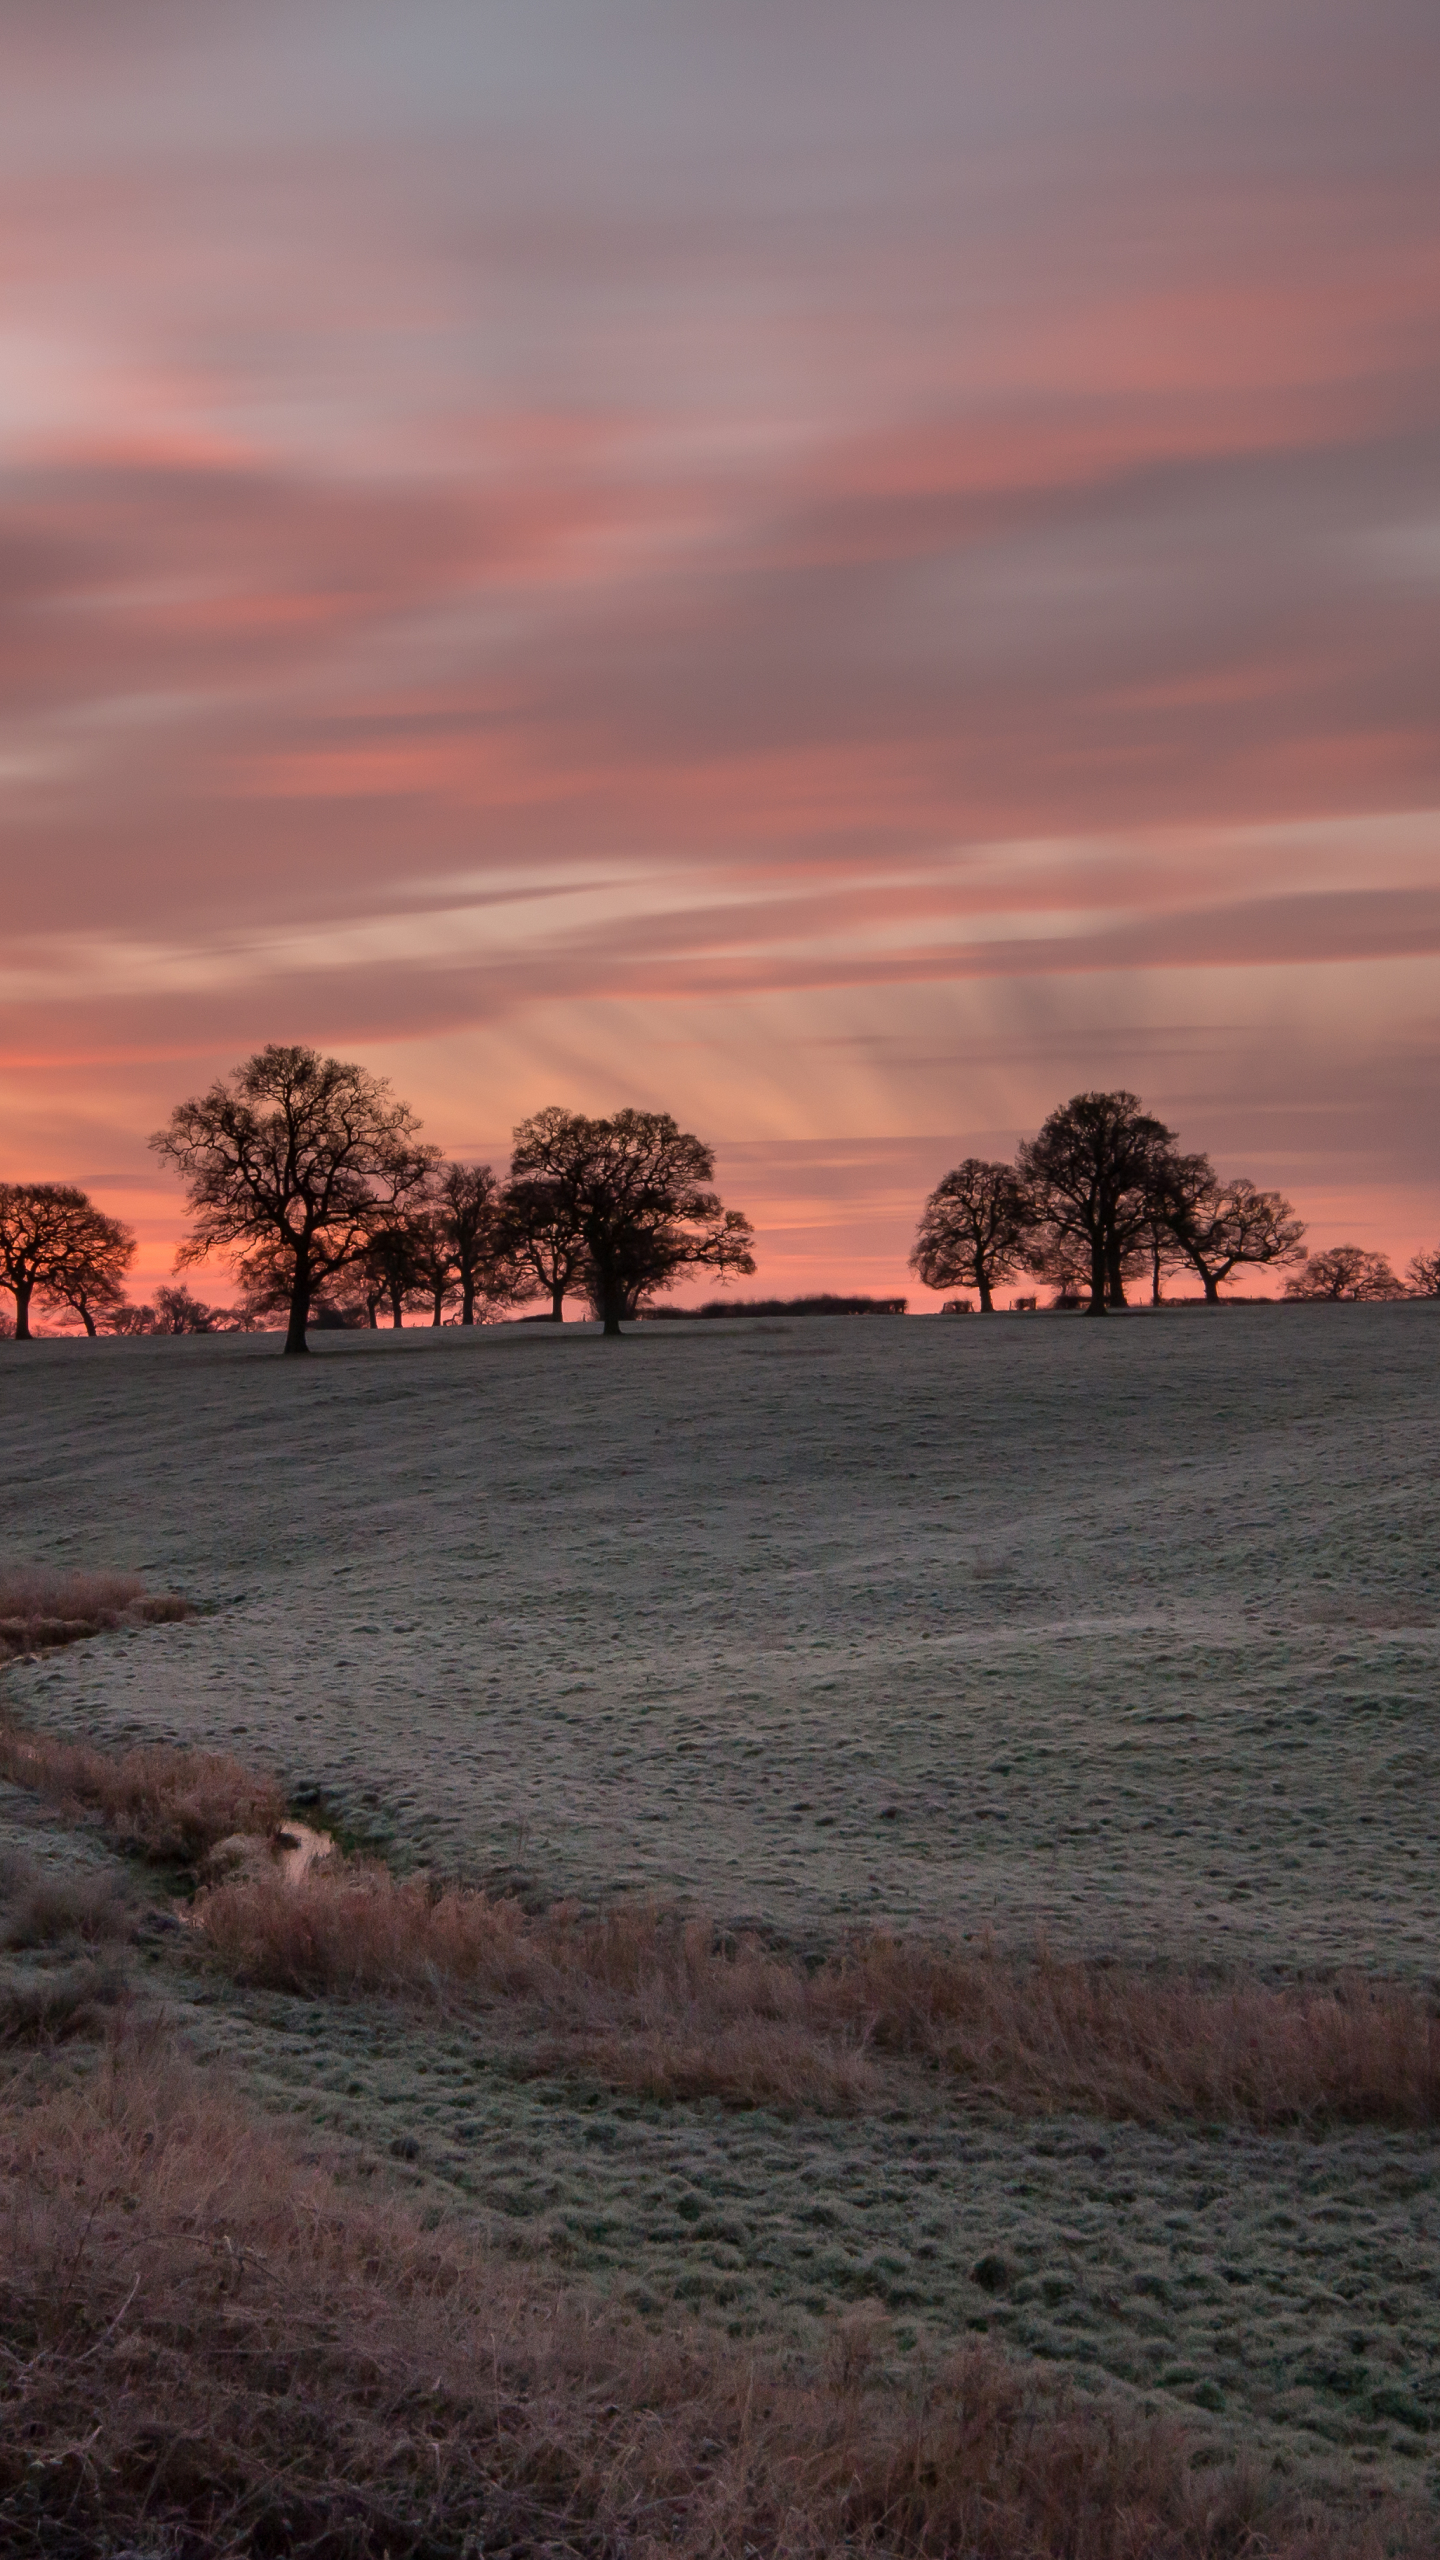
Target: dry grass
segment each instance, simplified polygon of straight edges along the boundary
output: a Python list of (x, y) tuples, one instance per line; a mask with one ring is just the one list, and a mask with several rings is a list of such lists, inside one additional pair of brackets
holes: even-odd
[(725, 1941), (708, 1924), (637, 1906), (587, 1921), (562, 1906), (532, 1918), (517, 1903), (337, 1860), (292, 1886), (266, 1875), (215, 1887), (196, 1906), (206, 1942), (236, 1979), (302, 1993), (395, 1993), (504, 2007), (533, 2039), (535, 2064), (581, 2067), (613, 2086), (669, 2099), (713, 2095), (734, 2103), (836, 2109), (863, 2104), (881, 2088), (884, 2057), (937, 2069), (969, 2096), (1027, 2112), (1071, 2109), (1154, 2124), (1185, 2116), (1269, 2126), (1342, 2122), (1420, 2127), (1440, 2123), (1440, 2019), (1426, 1994), (1401, 1986), (1354, 1981), (1322, 1989), (1225, 1988), (1041, 1959), (1029, 1965), (899, 1938), (860, 1938), (814, 1971), (751, 1940)]
[(152, 1745), (116, 1755), (0, 1724), (0, 1776), (69, 1810), (96, 1814), (116, 1846), (162, 1860), (194, 1864), (222, 1839), (235, 1833), (272, 1831), (285, 1817), (285, 1797), (275, 1781), (257, 1777), (227, 1756)]
[(190, 1615), (188, 1605), (175, 1594), (148, 1594), (142, 1580), (132, 1575), (28, 1567), (0, 1569), (0, 1662), (131, 1625), (172, 1622)]
[(117, 2051), (87, 2081), (15, 2078), (0, 2111), (0, 2541), (17, 2560), (88, 2560), (96, 2551), (444, 2560), (464, 2554), (626, 2554), (629, 2560), (819, 2560), (819, 2554), (947, 2554), (994, 2560), (1414, 2560), (1435, 2552), (1433, 2518), (1378, 2504), (1350, 2515), (1216, 2463), (1198, 2468), (1174, 2427), (1032, 2378), (987, 2348), (877, 2376), (878, 2318), (849, 2314), (820, 2373), (803, 2375), (678, 2322), (658, 2335), (486, 2258), (464, 2230), (429, 2232), (403, 2207), (347, 2191), (157, 2049)]

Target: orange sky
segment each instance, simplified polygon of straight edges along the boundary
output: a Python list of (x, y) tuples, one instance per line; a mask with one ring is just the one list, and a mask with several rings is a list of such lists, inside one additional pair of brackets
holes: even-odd
[(761, 1229), (759, 1288), (898, 1287), (920, 1197), (962, 1153), (1005, 1153), (1071, 1090), (1125, 1082), (1222, 1166), (1289, 1190), (1321, 1245), (1342, 1235), (1405, 1256), (1440, 1236), (1436, 986), (1440, 930), (1440, 269), (1435, 210), (1440, 27), (1432, 6), (1313, 7), (1235, 0), (1187, 13), (1114, 5), (776, 0), (762, 13), (670, 0), (496, 10), (465, 0), (257, 0), (239, 12), (141, 0), (10, 17), (0, 119), (0, 823), (0, 1177), (76, 1179), (142, 1231), (141, 1288), (165, 1275), (182, 1205), (143, 1143), (173, 1104), (268, 1038), (313, 1040), (389, 1073), (447, 1150), (502, 1156), (512, 1121), (547, 1101), (670, 1108), (717, 1143), (725, 1192)]

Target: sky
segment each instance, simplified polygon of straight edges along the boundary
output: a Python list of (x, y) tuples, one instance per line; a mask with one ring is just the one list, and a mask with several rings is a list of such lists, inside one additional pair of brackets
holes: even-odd
[(141, 1233), (137, 1291), (165, 1277), (185, 1206), (145, 1143), (172, 1108), (267, 1040), (307, 1040), (389, 1076), (446, 1152), (504, 1163), (513, 1122), (544, 1104), (668, 1109), (715, 1144), (722, 1193), (757, 1224), (760, 1289), (921, 1290), (904, 1266), (923, 1195), (964, 1154), (1004, 1156), (1072, 1091), (1124, 1084), (1220, 1167), (1288, 1192), (1320, 1246), (1344, 1238), (1406, 1256), (1440, 1236), (1440, 18), (1431, 0), (964, 0), (245, 0), (0, 0), (0, 1178), (74, 1180)]

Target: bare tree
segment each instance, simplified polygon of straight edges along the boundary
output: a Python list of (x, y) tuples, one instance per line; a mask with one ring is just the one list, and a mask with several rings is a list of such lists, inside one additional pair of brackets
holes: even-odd
[(1245, 1177), (1221, 1185), (1207, 1155), (1173, 1156), (1161, 1169), (1157, 1223), (1167, 1229), (1179, 1254), (1200, 1276), (1207, 1301), (1217, 1304), (1222, 1283), (1241, 1266), (1285, 1266), (1303, 1259), (1304, 1224), (1281, 1193), (1263, 1191)]
[(981, 1313), (993, 1313), (993, 1289), (1020, 1269), (1033, 1222), (1029, 1197), (1011, 1166), (968, 1157), (939, 1183), (925, 1203), (909, 1264), (927, 1287), (939, 1291), (961, 1284), (977, 1288)]
[[(0, 1184), (0, 1285), (12, 1294), (15, 1307), (14, 1338), (31, 1340), (30, 1311), (34, 1299), (69, 1305), (82, 1314), (88, 1334), (96, 1333), (93, 1311), (120, 1302), (119, 1280), (134, 1254), (135, 1240), (129, 1229), (99, 1211), (80, 1188), (58, 1184)], [(82, 1297), (92, 1314), (76, 1302)]]
[(103, 1213), (80, 1194), (84, 1206), (72, 1215), (67, 1234), (39, 1285), (41, 1297), (50, 1305), (63, 1306), (79, 1316), (89, 1338), (98, 1335), (98, 1318), (107, 1317), (124, 1302), (123, 1281), (136, 1252), (136, 1237), (126, 1224)]
[[(564, 1297), (586, 1289), (587, 1257), (583, 1220), (573, 1185), (544, 1173), (516, 1173), (514, 1165), (503, 1196), (503, 1249), (513, 1261), (517, 1275), (516, 1296), (549, 1295), (553, 1322), (563, 1322)], [(517, 1166), (522, 1149), (527, 1161), (541, 1163), (565, 1150), (565, 1131), (574, 1117), (557, 1106), (548, 1106), (522, 1124), (514, 1133)]]
[(1408, 1293), (1384, 1255), (1349, 1244), (1342, 1244), (1307, 1258), (1295, 1276), (1287, 1282), (1284, 1294), (1289, 1301), (1380, 1302), (1401, 1299)]
[(1079, 1094), (1050, 1114), (1036, 1139), (1021, 1145), (1017, 1163), (1038, 1233), (1033, 1267), (1043, 1269), (1045, 1255), (1066, 1242), (1082, 1248), (1089, 1265), (1089, 1315), (1104, 1315), (1108, 1306), (1124, 1306), (1125, 1263), (1145, 1232), (1159, 1186), (1162, 1167), (1173, 1148), (1173, 1132), (1142, 1108), (1137, 1096), (1125, 1090)]
[(752, 1228), (742, 1212), (726, 1210), (713, 1190), (714, 1152), (698, 1137), (680, 1131), (671, 1115), (624, 1110), (603, 1121), (550, 1108), (516, 1130), (512, 1182), (540, 1181), (554, 1192), (553, 1211), (579, 1229), (586, 1286), (609, 1338), (619, 1336), (622, 1316), (633, 1313), (644, 1297), (667, 1287), (687, 1268), (753, 1273)]
[(179, 1106), (151, 1143), (186, 1179), (194, 1229), (177, 1257), (176, 1269), (193, 1266), (215, 1249), (232, 1252), (245, 1285), (278, 1259), (290, 1288), (285, 1354), (305, 1354), (307, 1314), (315, 1288), (364, 1255), (381, 1228), (405, 1216), (436, 1164), (438, 1150), (419, 1144), (414, 1113), (390, 1098), (389, 1086), (357, 1065), (322, 1057), (310, 1047), (270, 1045), (213, 1086), (205, 1096)]
[(182, 1285), (165, 1285), (157, 1288), (151, 1330), (158, 1334), (183, 1335), (210, 1334), (228, 1328), (229, 1311), (209, 1306)]
[(437, 1179), (435, 1215), (440, 1222), (454, 1280), (460, 1294), (460, 1325), (474, 1326), (477, 1304), (501, 1306), (526, 1293), (515, 1262), (512, 1241), (497, 1178), (489, 1164), (467, 1165), (453, 1161), (443, 1166)]
[(1431, 1253), (1420, 1252), (1413, 1256), (1406, 1269), (1411, 1294), (1417, 1297), (1440, 1297), (1440, 1248)]

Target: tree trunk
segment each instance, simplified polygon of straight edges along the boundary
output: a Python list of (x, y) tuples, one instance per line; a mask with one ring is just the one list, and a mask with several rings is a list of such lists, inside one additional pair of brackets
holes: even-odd
[(1097, 1231), (1091, 1238), (1090, 1302), (1085, 1312), (1091, 1316), (1104, 1316), (1106, 1312), (1106, 1264), (1104, 1240)]
[(557, 1323), (563, 1323), (563, 1306), (564, 1290), (561, 1284), (552, 1284), (552, 1297), (551, 1320)]
[(432, 1294), (432, 1328), (439, 1328), (443, 1325), (442, 1310), (443, 1288), (437, 1285)]
[(19, 1342), (32, 1339), (29, 1322), (29, 1310), (34, 1283), (17, 1282), (12, 1285), (16, 1311), (14, 1339)]
[(389, 1294), (392, 1316), (392, 1329), (403, 1329), (403, 1316), (400, 1289), (392, 1285)]
[(1126, 1302), (1120, 1266), (1120, 1249), (1117, 1241), (1113, 1238), (1108, 1241), (1106, 1254), (1107, 1300), (1109, 1307), (1125, 1308)]
[(1161, 1256), (1158, 1234), (1152, 1234), (1152, 1305), (1158, 1306), (1163, 1303)]
[(98, 1338), (98, 1329), (87, 1305), (81, 1305), (78, 1310), (81, 1314), (88, 1338)]
[(1208, 1271), (1202, 1271), (1202, 1277), (1206, 1303), (1219, 1304), (1219, 1275), (1213, 1275)]
[(308, 1345), (306, 1334), (311, 1292), (311, 1280), (308, 1257), (305, 1253), (297, 1251), (293, 1279), (287, 1333), (284, 1348), (285, 1356), (308, 1355)]
[(989, 1280), (983, 1265), (977, 1264), (977, 1282), (981, 1313), (988, 1314), (993, 1312), (993, 1298)]
[(621, 1338), (621, 1316), (623, 1309), (623, 1293), (618, 1282), (607, 1275), (602, 1281), (601, 1300), (601, 1309), (603, 1317), (603, 1335), (607, 1338)]
[(462, 1280), (462, 1302), (461, 1323), (462, 1327), (473, 1327), (475, 1320), (475, 1283), (473, 1277), (467, 1274)]

